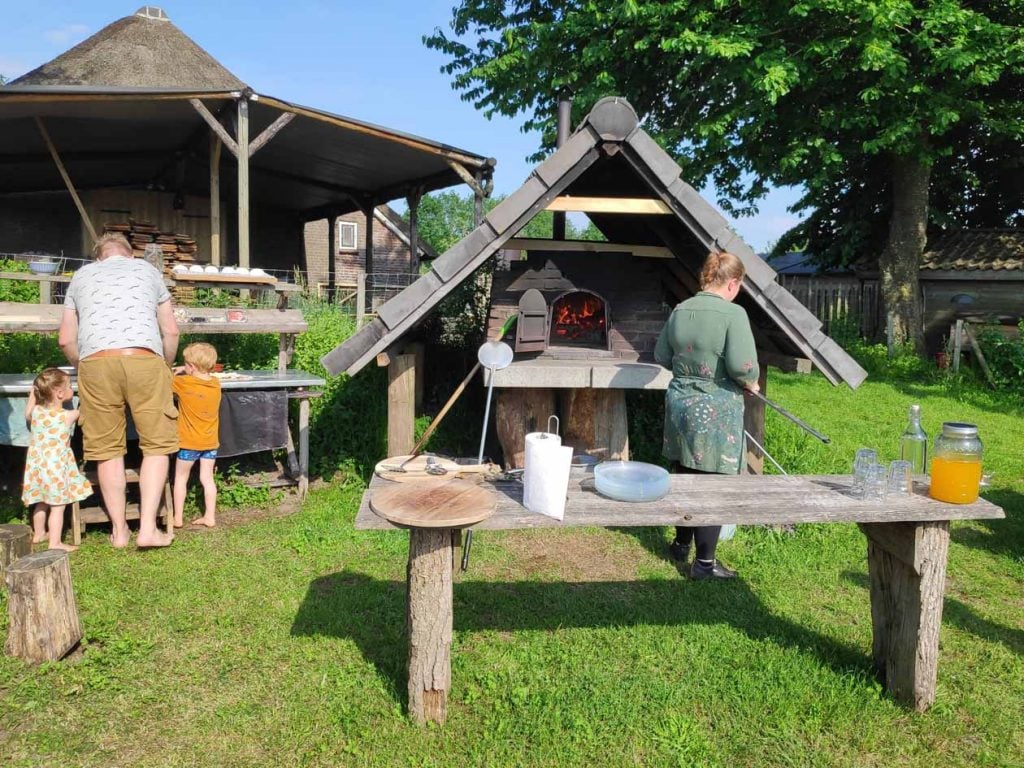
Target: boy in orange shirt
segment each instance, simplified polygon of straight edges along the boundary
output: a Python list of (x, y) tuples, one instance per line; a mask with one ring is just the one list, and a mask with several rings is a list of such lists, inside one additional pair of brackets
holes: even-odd
[(183, 350), (184, 365), (175, 367), (172, 388), (178, 399), (178, 426), (180, 447), (175, 465), (174, 492), (174, 527), (183, 527), (183, 512), (189, 476), (193, 465), (198, 459), (200, 466), (200, 481), (204, 492), (205, 514), (192, 521), (192, 525), (216, 526), (215, 516), (217, 492), (214, 476), (214, 469), (219, 443), (219, 410), (221, 398), (220, 381), (211, 374), (217, 361), (217, 352), (212, 345), (205, 343), (192, 343)]

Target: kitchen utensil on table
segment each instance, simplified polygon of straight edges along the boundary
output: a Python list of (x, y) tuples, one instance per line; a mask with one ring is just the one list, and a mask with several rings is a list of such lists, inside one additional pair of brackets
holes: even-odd
[(528, 433), (525, 437), (523, 505), (528, 511), (563, 520), (573, 452), (572, 446), (563, 446), (559, 434), (559, 420), (555, 415), (548, 418), (548, 431)]
[(977, 500), (981, 484), (983, 447), (976, 425), (957, 422), (944, 422), (940, 434), (935, 438), (931, 468), (931, 481), (929, 495), (934, 499), (951, 503), (972, 503)]
[(600, 494), (620, 501), (639, 502), (655, 501), (668, 493), (670, 486), (670, 477), (668, 471), (662, 467), (648, 463), (632, 461), (610, 461), (601, 463), (594, 467), (595, 487)]
[(374, 513), (395, 525), (411, 527), (434, 528), (460, 528), (475, 524), (491, 516), (496, 508), (496, 495), (490, 488), (464, 480), (447, 478), (437, 482), (425, 481), (395, 485), (375, 490), (370, 497), (369, 506)]
[(463, 465), (449, 458), (424, 455), (415, 456), (399, 456), (386, 458), (377, 463), (374, 473), (383, 479), (399, 483), (408, 483), (426, 480), (431, 481), (441, 477), (456, 478), (465, 478), (481, 476), (498, 476), (502, 473), (499, 467), (491, 463)]
[(806, 431), (817, 439), (826, 444), (830, 443), (830, 438), (824, 435), (810, 426), (805, 422), (792, 414), (760, 393), (749, 390), (745, 390), (751, 395), (757, 398), (789, 420)]

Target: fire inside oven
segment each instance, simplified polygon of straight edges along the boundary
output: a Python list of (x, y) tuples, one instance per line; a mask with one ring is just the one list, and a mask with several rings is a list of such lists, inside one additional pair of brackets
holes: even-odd
[(573, 291), (562, 295), (552, 303), (549, 342), (550, 346), (578, 346), (608, 349), (608, 317), (607, 304), (600, 296), (588, 291)]

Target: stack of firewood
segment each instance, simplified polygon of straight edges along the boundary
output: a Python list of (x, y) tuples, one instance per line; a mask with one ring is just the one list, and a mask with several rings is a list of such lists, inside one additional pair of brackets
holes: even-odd
[(168, 232), (161, 232), (157, 226), (147, 221), (129, 219), (127, 223), (109, 223), (104, 225), (105, 232), (119, 232), (125, 235), (132, 247), (134, 254), (137, 258), (144, 258), (147, 246), (154, 244), (158, 247), (162, 257), (162, 268), (165, 275), (170, 276), (174, 266), (178, 264), (190, 265), (195, 263), (198, 249), (195, 239), (187, 234)]

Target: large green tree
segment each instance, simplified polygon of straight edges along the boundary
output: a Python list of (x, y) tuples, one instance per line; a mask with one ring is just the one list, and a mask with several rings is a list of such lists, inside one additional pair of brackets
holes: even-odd
[[(644, 120), (644, 125), (681, 163), (690, 182), (715, 185), (721, 206), (738, 214), (749, 213), (771, 185), (803, 185), (813, 205), (849, 193), (864, 197), (866, 207), (882, 190), (890, 199), (876, 211), (885, 233), (879, 264), (883, 305), (893, 320), (896, 339), (921, 341), (917, 275), (926, 235), (931, 175), (935, 163), (962, 150), (957, 141), (967, 127), (994, 140), (1024, 140), (1024, 105), (1006, 84), (1024, 73), (1024, 0), (676, 0), (463, 0), (453, 11), (449, 31), (437, 30), (424, 41), (450, 58), (444, 68), (459, 91), (486, 114), (525, 115), (524, 129), (540, 129), (545, 147), (553, 143), (556, 101), (563, 92), (575, 96), (574, 117), (578, 119), (601, 97), (613, 94), (627, 96)], [(852, 167), (877, 169), (881, 176), (849, 177)]]

